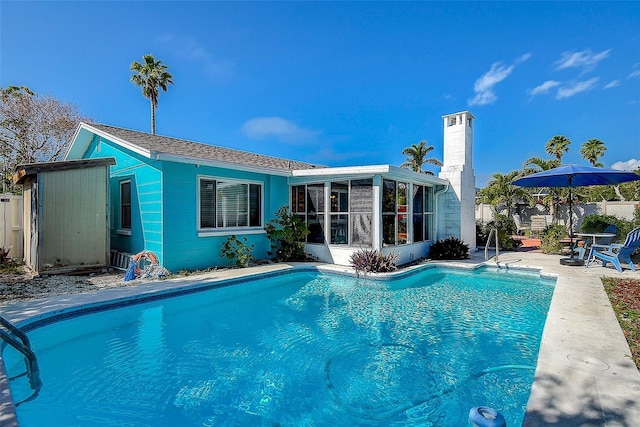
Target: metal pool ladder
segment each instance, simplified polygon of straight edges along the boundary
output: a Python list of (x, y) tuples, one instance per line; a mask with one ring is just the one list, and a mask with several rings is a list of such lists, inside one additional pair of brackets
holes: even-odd
[(498, 235), (497, 228), (493, 227), (490, 231), (485, 247), (485, 261), (489, 259), (488, 255), (489, 245), (491, 241), (492, 236), (495, 236), (495, 261), (498, 262), (499, 260), (499, 250)]
[(0, 338), (24, 355), (25, 359), (26, 371), (16, 376), (9, 378), (11, 380), (27, 375), (32, 390), (34, 391), (31, 396), (15, 405), (18, 406), (22, 403), (36, 398), (40, 391), (42, 384), (40, 377), (40, 372), (35, 353), (32, 351), (30, 341), (24, 332), (0, 315)]

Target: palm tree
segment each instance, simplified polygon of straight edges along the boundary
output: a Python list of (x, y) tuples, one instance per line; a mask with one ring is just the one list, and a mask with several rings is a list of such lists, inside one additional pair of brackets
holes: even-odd
[(580, 153), (583, 159), (588, 160), (592, 166), (597, 167), (602, 167), (604, 166), (599, 160), (605, 153), (607, 149), (604, 142), (598, 139), (590, 139), (584, 143), (581, 148)]
[[(523, 169), (523, 176), (552, 169), (560, 166), (561, 162), (559, 158), (553, 159), (543, 159), (539, 157), (533, 157), (524, 162)], [(558, 208), (561, 200), (568, 198), (568, 192), (566, 189), (557, 187), (548, 187), (548, 194), (543, 199), (544, 205), (548, 206), (551, 214), (557, 223)]]
[(517, 207), (517, 201), (523, 201), (530, 202), (532, 198), (528, 189), (512, 185), (511, 182), (522, 175), (522, 171), (512, 171), (505, 175), (498, 173), (493, 174), (493, 179), (488, 182), (486, 187), (479, 191), (478, 196), (483, 203), (488, 203), (492, 205), (496, 214), (503, 208), (507, 208), (507, 216), (511, 218), (512, 209)]
[(173, 76), (166, 70), (169, 68), (160, 61), (155, 59), (153, 55), (146, 53), (143, 57), (144, 62), (142, 63), (135, 61), (130, 65), (130, 70), (135, 73), (131, 76), (130, 81), (141, 87), (143, 96), (149, 99), (151, 103), (151, 130), (152, 134), (156, 134), (155, 117), (155, 112), (157, 107), (160, 90), (166, 92), (169, 84), (173, 84)]
[(427, 158), (427, 155), (435, 148), (432, 146), (426, 146), (427, 142), (425, 139), (416, 144), (412, 144), (410, 147), (406, 147), (402, 152), (403, 155), (407, 156), (407, 161), (401, 165), (401, 167), (410, 169), (416, 172), (426, 173), (424, 174), (434, 175), (434, 173), (430, 171), (423, 171), (421, 167), (425, 164), (440, 166), (444, 165), (439, 160), (432, 158)]
[(569, 151), (569, 146), (571, 142), (569, 139), (563, 136), (555, 136), (547, 142), (545, 149), (548, 154), (555, 157), (560, 164), (563, 154)]

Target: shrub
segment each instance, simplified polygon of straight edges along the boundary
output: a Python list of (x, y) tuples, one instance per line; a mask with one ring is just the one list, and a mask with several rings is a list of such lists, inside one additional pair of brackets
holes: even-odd
[(567, 231), (563, 225), (555, 224), (548, 227), (543, 233), (542, 241), (541, 246), (541, 251), (546, 254), (559, 254), (564, 246), (561, 242), (559, 241), (569, 236), (568, 235)]
[(584, 217), (582, 221), (580, 231), (586, 233), (597, 233), (602, 232), (608, 225), (613, 224), (620, 229), (619, 223), (623, 221), (614, 216), (608, 215), (595, 214), (591, 214)]
[[(488, 236), (492, 228), (496, 227), (498, 234), (498, 242), (500, 249), (507, 250), (514, 250), (519, 246), (519, 242), (515, 241), (511, 236), (517, 234), (517, 225), (513, 219), (501, 214), (496, 214), (495, 219), (484, 224), (476, 222), (476, 243), (481, 246), (487, 245)], [(489, 242), (488, 245), (493, 245), (495, 242)]]
[(286, 206), (281, 206), (275, 214), (275, 218), (267, 222), (265, 229), (267, 236), (271, 243), (271, 250), (267, 253), (279, 262), (292, 261), (304, 261), (306, 257), (304, 250), (304, 241), (309, 233), (309, 229), (302, 219), (298, 216), (290, 212)]
[(396, 262), (398, 257), (399, 256), (393, 253), (385, 254), (377, 250), (369, 249), (361, 249), (351, 254), (350, 259), (350, 263), (355, 270), (357, 275), (361, 273), (378, 273), (395, 271), (397, 268)]
[(235, 235), (230, 235), (223, 244), (221, 250), (221, 256), (230, 260), (235, 263), (235, 266), (240, 267), (246, 267), (252, 264), (254, 260), (252, 254), (254, 246), (252, 245), (247, 245), (248, 240), (245, 236), (241, 242)]
[(448, 238), (434, 242), (431, 246), (429, 252), (429, 258), (436, 260), (446, 260), (465, 259), (469, 258), (469, 246), (460, 240), (454, 237), (448, 237)]
[(476, 242), (478, 246), (485, 246), (488, 238), (488, 230), (491, 230), (488, 226), (489, 223), (484, 223), (481, 221), (476, 221)]

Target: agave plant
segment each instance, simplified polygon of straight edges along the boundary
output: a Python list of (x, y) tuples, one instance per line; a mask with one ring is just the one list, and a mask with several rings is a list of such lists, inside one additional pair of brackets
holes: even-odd
[(465, 259), (469, 258), (469, 246), (460, 240), (454, 237), (449, 237), (445, 239), (436, 241), (430, 248), (429, 258), (436, 260), (448, 260)]

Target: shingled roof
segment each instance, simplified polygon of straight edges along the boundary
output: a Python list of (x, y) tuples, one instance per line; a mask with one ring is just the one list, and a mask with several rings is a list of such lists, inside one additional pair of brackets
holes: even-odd
[(324, 168), (324, 166), (269, 156), (228, 148), (169, 137), (156, 135), (148, 133), (130, 130), (102, 124), (87, 124), (89, 126), (114, 136), (122, 140), (155, 154), (161, 154), (185, 157), (197, 160), (207, 160), (232, 164), (268, 168), (282, 170), (297, 170), (317, 168)]

